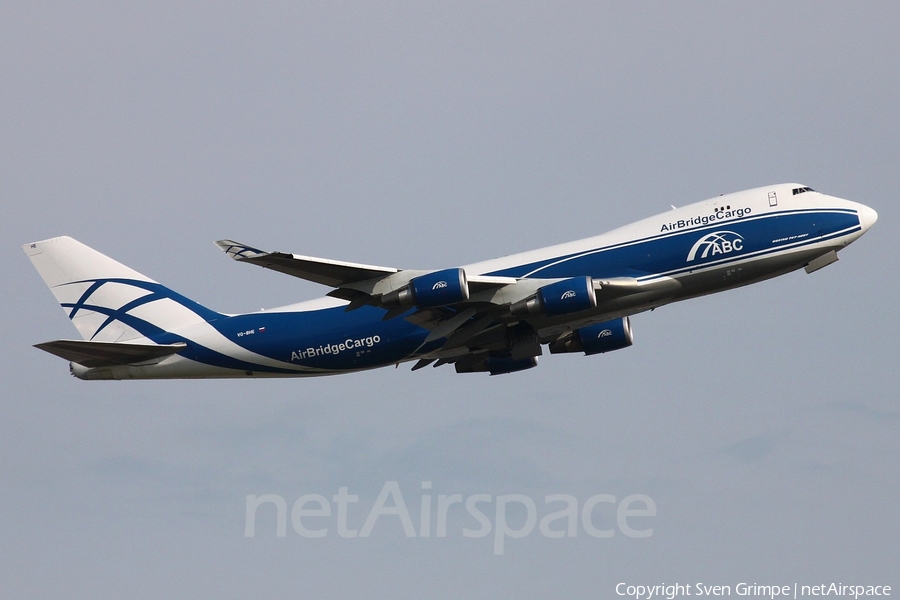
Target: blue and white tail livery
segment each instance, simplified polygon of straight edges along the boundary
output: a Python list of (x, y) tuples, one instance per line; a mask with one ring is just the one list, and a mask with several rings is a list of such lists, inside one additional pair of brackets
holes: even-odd
[(226, 239), (216, 244), (235, 260), (260, 266), (331, 287), (323, 299), (253, 313), (230, 315), (211, 310), (71, 238), (61, 236), (22, 247), (83, 339), (44, 342), (35, 346), (70, 361), (71, 373), (82, 379), (114, 379), (313, 376), (339, 374), (416, 360), (413, 370), (453, 363), (457, 372), (511, 373), (536, 366), (545, 345), (551, 353), (579, 352), (590, 355), (624, 348), (633, 344), (630, 316), (673, 302), (738, 287), (803, 268), (811, 273), (836, 261), (838, 252), (864, 234), (878, 220), (875, 210), (861, 204), (822, 194), (800, 184), (782, 184), (725, 195), (670, 211), (594, 237), (460, 267), (436, 270), (408, 270), (264, 251)]

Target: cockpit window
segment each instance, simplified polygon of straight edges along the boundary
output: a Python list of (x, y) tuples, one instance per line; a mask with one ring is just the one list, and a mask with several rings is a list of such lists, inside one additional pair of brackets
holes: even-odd
[(793, 195), (797, 195), (800, 194), (807, 192), (812, 192), (816, 191), (809, 187), (802, 187), (798, 188), (794, 188), (793, 191)]

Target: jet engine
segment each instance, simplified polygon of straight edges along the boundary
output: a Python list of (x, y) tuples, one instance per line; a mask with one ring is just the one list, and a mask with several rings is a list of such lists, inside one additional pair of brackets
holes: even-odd
[(408, 284), (383, 296), (381, 301), (383, 306), (390, 308), (397, 307), (412, 307), (425, 308), (442, 306), (464, 301), (469, 298), (469, 290), (464, 269), (454, 268), (434, 272), (411, 279)]
[(583, 352), (587, 355), (603, 353), (628, 347), (633, 344), (633, 336), (629, 318), (624, 318), (597, 324), (579, 329), (549, 344), (549, 350), (551, 354), (574, 352)]
[(509, 311), (515, 316), (555, 316), (573, 313), (591, 309), (597, 306), (596, 296), (594, 291), (592, 278), (588, 276), (567, 279), (543, 286), (533, 295), (512, 304)]

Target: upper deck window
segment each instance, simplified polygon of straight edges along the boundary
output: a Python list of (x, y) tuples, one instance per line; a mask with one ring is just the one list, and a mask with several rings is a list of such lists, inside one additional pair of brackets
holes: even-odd
[(799, 188), (794, 188), (793, 191), (793, 195), (796, 195), (801, 194), (807, 192), (812, 192), (816, 191), (809, 187), (803, 187)]

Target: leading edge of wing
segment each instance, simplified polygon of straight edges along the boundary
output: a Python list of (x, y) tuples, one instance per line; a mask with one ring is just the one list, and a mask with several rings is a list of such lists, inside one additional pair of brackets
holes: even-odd
[(277, 252), (267, 252), (230, 240), (219, 240), (216, 245), (235, 260), (249, 263), (324, 285), (337, 288), (351, 283), (388, 276), (400, 271), (395, 268), (369, 265)]
[[(334, 288), (340, 288), (364, 281), (373, 282), (383, 279), (404, 271), (407, 276), (393, 282), (397, 286), (407, 283), (409, 278), (430, 272), (408, 270), (305, 256), (280, 252), (268, 252), (230, 240), (219, 240), (216, 245), (235, 260), (253, 264)], [(477, 275), (468, 275), (467, 279), (473, 292), (477, 292), (516, 283), (517, 279), (512, 277)], [(352, 289), (345, 293), (329, 294), (334, 296), (349, 299), (357, 293)], [(364, 286), (366, 294), (375, 291)]]

